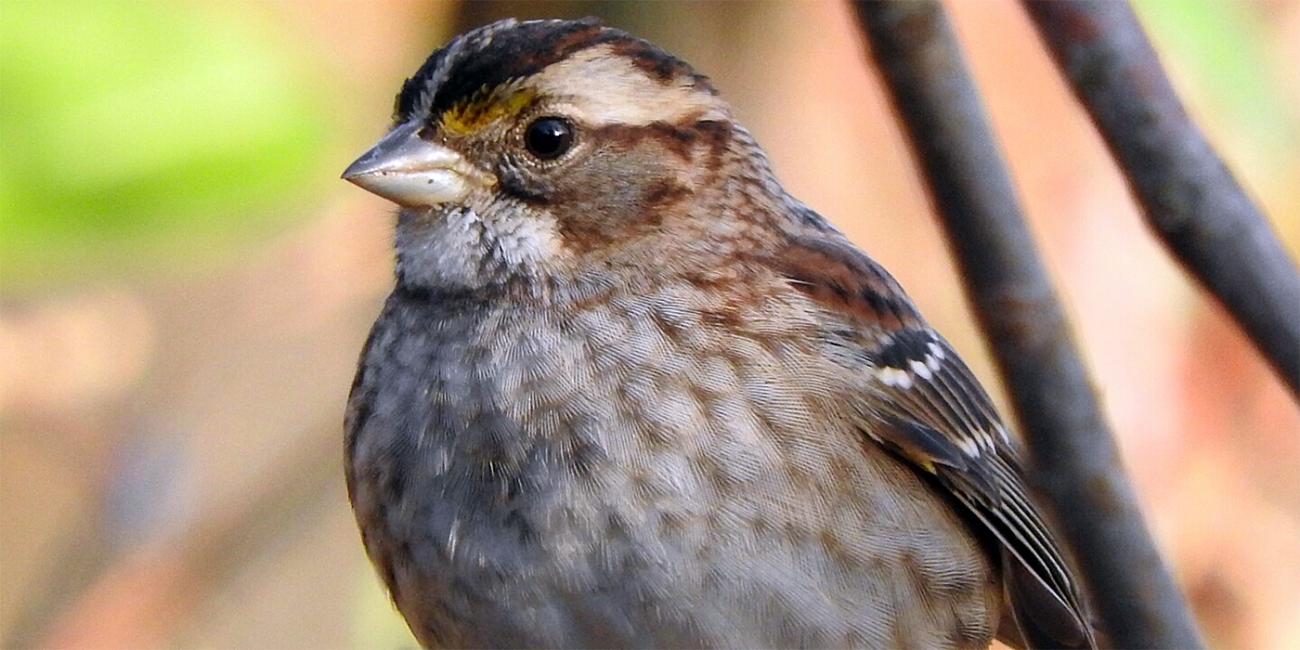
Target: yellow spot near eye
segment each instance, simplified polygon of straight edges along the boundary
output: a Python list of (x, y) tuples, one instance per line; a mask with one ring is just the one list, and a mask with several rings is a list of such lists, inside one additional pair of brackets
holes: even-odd
[(442, 115), (441, 122), (443, 130), (451, 134), (461, 136), (473, 134), (498, 121), (516, 116), (532, 104), (536, 96), (536, 91), (529, 89), (523, 89), (504, 97), (496, 95), (488, 95), (484, 97), (475, 97), (451, 107)]

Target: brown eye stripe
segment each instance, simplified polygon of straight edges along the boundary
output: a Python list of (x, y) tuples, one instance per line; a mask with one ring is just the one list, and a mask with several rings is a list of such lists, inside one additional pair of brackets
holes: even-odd
[(689, 161), (693, 159), (697, 145), (701, 143), (706, 145), (713, 161), (725, 149), (732, 133), (730, 127), (726, 123), (710, 120), (699, 120), (693, 117), (674, 124), (663, 122), (654, 122), (643, 125), (632, 125), (616, 124), (599, 127), (592, 132), (592, 141), (623, 143), (631, 146), (647, 139), (653, 139), (663, 144), (668, 151), (685, 161)]
[(682, 76), (690, 76), (693, 86), (716, 96), (717, 92), (707, 77), (695, 73), (690, 66), (645, 41), (632, 38), (615, 41), (611, 47), (611, 53), (626, 58), (635, 66), (647, 74), (666, 84)]

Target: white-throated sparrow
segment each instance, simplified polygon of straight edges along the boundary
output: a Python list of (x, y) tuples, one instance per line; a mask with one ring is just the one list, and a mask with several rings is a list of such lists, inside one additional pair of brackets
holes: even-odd
[(1017, 643), (1084, 646), (1092, 643), (1076, 584), (1025, 489), (1011, 440), (983, 389), (951, 347), (927, 325), (895, 280), (826, 222), (783, 190), (759, 148), (706, 78), (651, 44), (592, 21), (502, 21), (467, 33), (436, 52), (401, 89), (392, 131), (344, 173), (346, 179), (402, 205), (396, 227), (397, 283), (365, 346), (348, 407), (345, 444), (348, 487), (367, 551), (420, 642), (430, 646), (984, 647), (997, 635)]

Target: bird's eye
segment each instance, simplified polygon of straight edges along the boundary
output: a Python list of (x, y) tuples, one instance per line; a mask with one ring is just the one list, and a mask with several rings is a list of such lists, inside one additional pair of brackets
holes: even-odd
[(569, 121), (558, 117), (542, 117), (529, 124), (524, 135), (524, 143), (529, 152), (536, 157), (543, 160), (551, 160), (559, 157), (569, 150), (573, 143), (574, 138), (573, 127)]

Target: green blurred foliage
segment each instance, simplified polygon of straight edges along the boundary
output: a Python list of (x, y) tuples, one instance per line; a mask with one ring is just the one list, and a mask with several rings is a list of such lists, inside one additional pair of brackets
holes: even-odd
[(1267, 50), (1268, 42), (1259, 36), (1266, 31), (1260, 23), (1264, 19), (1258, 7), (1249, 3), (1214, 0), (1140, 0), (1134, 6), (1145, 25), (1166, 50), (1164, 58), (1166, 66), (1181, 64), (1193, 78), (1195, 85), (1190, 90), (1203, 93), (1215, 109), (1225, 114), (1224, 123), (1229, 124), (1248, 140), (1252, 150), (1262, 154), (1270, 169), (1285, 170), (1290, 166), (1300, 134), (1295, 131), (1295, 107), (1287, 100), (1277, 77), (1282, 73)]
[(303, 58), (249, 16), (188, 3), (4, 0), (0, 19), (0, 288), (33, 288), (130, 272), (181, 269), (228, 252), (234, 244), (306, 210), (294, 207), (326, 178), (318, 172), (329, 115), (323, 91), (301, 81), (324, 76), (304, 70)]

